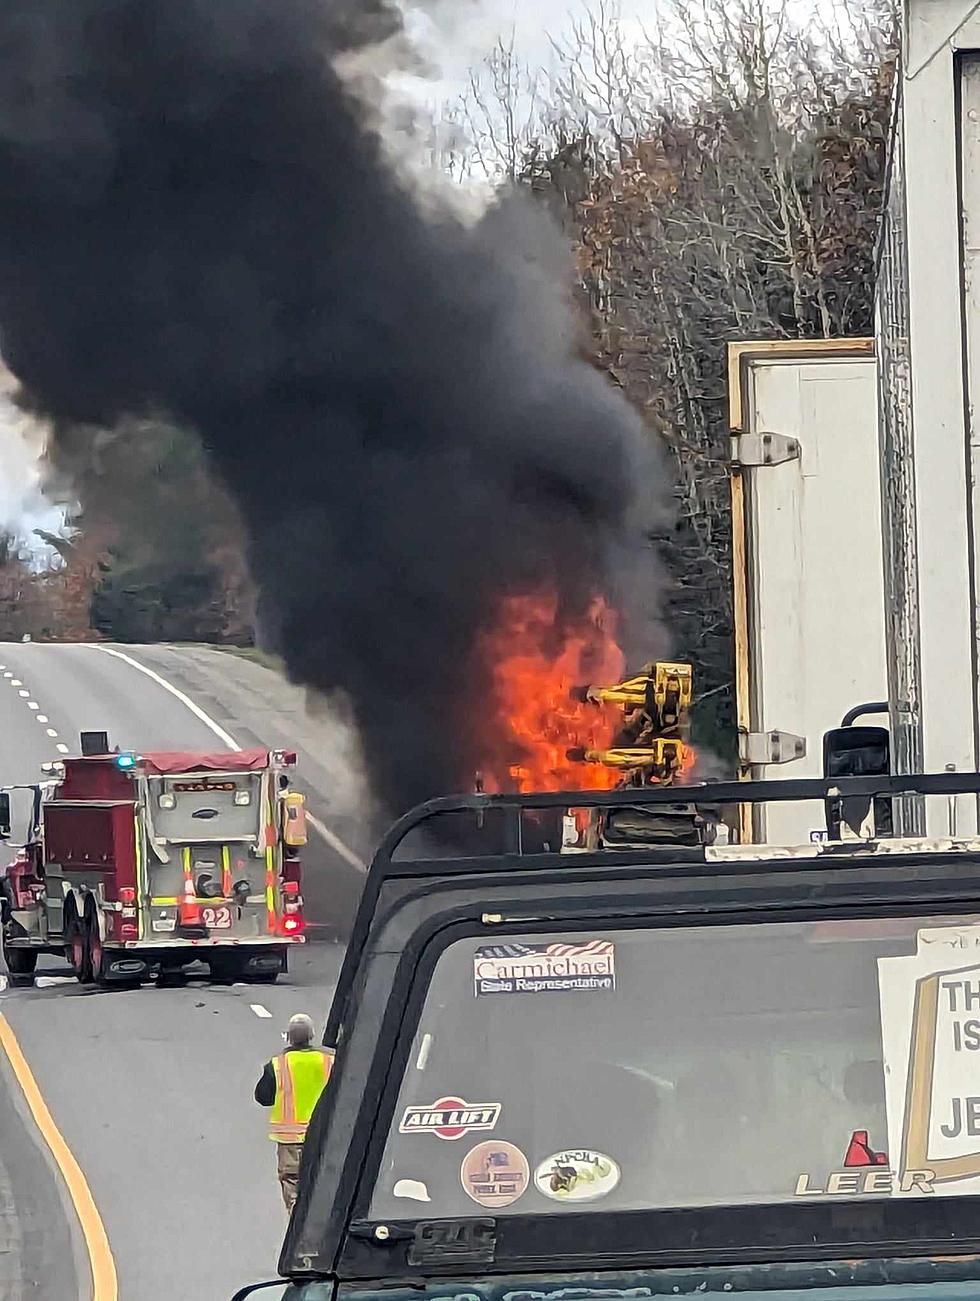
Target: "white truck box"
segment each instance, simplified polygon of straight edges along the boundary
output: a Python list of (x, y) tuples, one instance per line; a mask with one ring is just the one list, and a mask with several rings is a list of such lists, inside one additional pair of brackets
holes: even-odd
[[(819, 776), (822, 771), (822, 737), (856, 704), (887, 699), (876, 369), (872, 340), (736, 343), (729, 348), (729, 387), (733, 461), (732, 478), (736, 701), (742, 775), (752, 779)], [(743, 824), (742, 837), (777, 844), (805, 843), (825, 826), (823, 804), (761, 805), (751, 826)]]

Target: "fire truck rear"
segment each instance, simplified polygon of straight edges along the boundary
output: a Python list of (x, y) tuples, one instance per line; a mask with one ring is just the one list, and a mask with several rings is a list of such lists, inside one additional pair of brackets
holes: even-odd
[(296, 761), (292, 753), (262, 749), (215, 753), (110, 753), (105, 733), (82, 734), (82, 756), (58, 763), (48, 788), (36, 787), (28, 839), (0, 880), (0, 916), (5, 960), (13, 983), (31, 983), (40, 954), (63, 954), (81, 983), (136, 984), (154, 974), (176, 973), (194, 959), (208, 963), (214, 978), (272, 982), (285, 967), (288, 948), (305, 940), (299, 849), (306, 842), (303, 796), (290, 789), (288, 770)]

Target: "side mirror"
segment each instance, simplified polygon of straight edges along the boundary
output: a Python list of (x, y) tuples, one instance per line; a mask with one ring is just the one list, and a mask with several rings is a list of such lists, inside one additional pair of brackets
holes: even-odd
[[(890, 736), (887, 728), (867, 726), (846, 726), (826, 732), (823, 739), (823, 772), (826, 779), (854, 776), (887, 776), (890, 772)], [(892, 800), (887, 797), (874, 797), (873, 801), (868, 798), (850, 799), (829, 799), (825, 801), (827, 832), (830, 840), (841, 840), (844, 824), (856, 831), (866, 819), (872, 804), (875, 836), (879, 838), (893, 835), (893, 819)]]
[(9, 837), (11, 830), (11, 801), (9, 792), (0, 792), (0, 837), (4, 838)]

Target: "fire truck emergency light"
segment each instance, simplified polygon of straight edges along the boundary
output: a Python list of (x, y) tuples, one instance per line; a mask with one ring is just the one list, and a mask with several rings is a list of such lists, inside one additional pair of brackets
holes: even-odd
[(122, 752), (116, 756), (115, 762), (117, 767), (122, 770), (129, 770), (135, 768), (137, 761), (136, 755), (130, 752)]

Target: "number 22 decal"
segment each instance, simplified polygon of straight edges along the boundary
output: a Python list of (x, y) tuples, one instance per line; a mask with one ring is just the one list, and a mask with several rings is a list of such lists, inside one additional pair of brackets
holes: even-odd
[(232, 926), (232, 917), (230, 908), (223, 905), (218, 907), (206, 906), (202, 909), (202, 918), (204, 926), (209, 929), (226, 929)]

